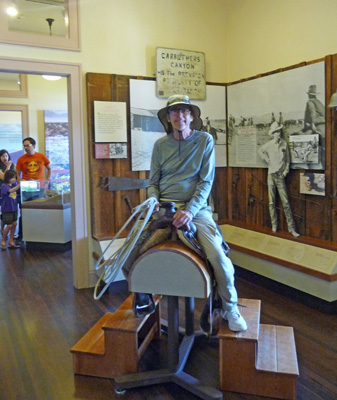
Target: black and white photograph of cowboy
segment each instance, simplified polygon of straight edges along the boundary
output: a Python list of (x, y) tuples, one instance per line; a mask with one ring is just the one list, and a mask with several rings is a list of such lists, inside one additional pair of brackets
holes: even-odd
[(325, 174), (313, 173), (306, 172), (304, 173), (300, 173), (300, 193), (303, 194), (308, 194), (312, 195), (325, 196)]
[[(299, 131), (291, 133), (294, 136), (298, 135), (306, 137), (308, 135), (313, 136), (311, 135), (317, 134), (318, 140), (318, 146), (316, 142), (308, 144), (308, 146), (312, 145), (314, 150), (317, 150), (317, 160), (308, 165), (309, 158), (305, 159), (301, 165), (292, 165), (293, 168), (309, 169), (307, 168), (316, 169), (325, 169), (325, 105), (318, 97), (320, 94), (322, 98), (322, 92), (317, 92), (317, 84), (311, 84), (308, 89), (307, 93), (308, 97), (306, 104), (303, 123), (303, 128)], [(324, 96), (325, 91), (323, 91), (323, 100)], [(291, 160), (292, 164), (293, 160)]]
[(292, 163), (311, 164), (317, 164), (319, 161), (319, 135), (317, 134), (311, 135), (293, 135), (289, 136), (289, 144), (291, 160)]
[[(131, 163), (133, 171), (146, 171), (150, 169), (150, 163), (153, 146), (157, 139), (166, 135), (163, 127), (160, 123), (156, 113), (166, 105), (167, 99), (155, 97), (155, 81), (143, 80), (130, 80), (130, 106), (131, 128)], [(216, 167), (227, 166), (226, 151), (226, 86), (206, 85), (206, 100), (192, 100), (201, 110), (203, 121), (201, 130), (210, 133), (214, 139), (215, 149)]]
[(276, 122), (282, 126), (282, 135), (292, 151), (295, 143), (302, 154), (291, 151), (290, 168), (295, 169), (324, 169), (325, 163), (325, 66), (323, 61), (305, 66), (228, 86), (228, 113), (229, 117), (228, 148), (228, 165), (235, 167), (266, 167), (257, 150), (271, 139), (268, 134), (271, 125)]

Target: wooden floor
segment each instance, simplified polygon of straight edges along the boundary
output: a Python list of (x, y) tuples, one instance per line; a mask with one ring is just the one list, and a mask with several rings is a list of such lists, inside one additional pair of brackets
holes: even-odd
[[(93, 300), (93, 289), (75, 290), (72, 284), (72, 274), (71, 251), (60, 253), (27, 252), (23, 250), (8, 249), (0, 253), (0, 400), (69, 400), (73, 399), (106, 400), (120, 399), (127, 400), (198, 400), (195, 396), (186, 392), (172, 383), (127, 391), (123, 397), (115, 394), (113, 381), (109, 380), (73, 375), (71, 354), (69, 350), (78, 340), (106, 311), (113, 312), (129, 294), (124, 290), (106, 293), (100, 301)], [(237, 278), (236, 285), (240, 297), (262, 300), (261, 323), (294, 326), (300, 373), (297, 388), (297, 400), (337, 400), (337, 316), (324, 314), (243, 279)], [(201, 380), (218, 388), (218, 340), (198, 342), (192, 351), (185, 370)], [(165, 366), (166, 337), (159, 342), (151, 344), (142, 360), (141, 369), (149, 368), (156, 369)], [(226, 392), (223, 400), (255, 400), (261, 397)], [(201, 302), (197, 301), (197, 311), (202, 308)]]

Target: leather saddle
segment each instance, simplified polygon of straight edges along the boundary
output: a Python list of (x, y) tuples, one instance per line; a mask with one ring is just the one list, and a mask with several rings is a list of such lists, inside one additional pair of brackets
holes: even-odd
[[(142, 254), (151, 248), (171, 238), (174, 234), (175, 230), (172, 224), (173, 218), (176, 211), (174, 202), (163, 202), (159, 205), (165, 209), (165, 214), (158, 219), (152, 220), (140, 237), (135, 247), (129, 256), (128, 263), (133, 262)], [(140, 293), (134, 293), (132, 308), (136, 316), (141, 316), (153, 313), (155, 310), (155, 302), (152, 294)], [(199, 245), (196, 236), (197, 229), (194, 223), (190, 221), (188, 230), (186, 226), (179, 228), (179, 238), (187, 245), (200, 254), (202, 254), (202, 250)]]
[[(165, 214), (160, 218), (151, 222), (142, 234), (130, 256), (128, 261), (133, 263), (139, 256), (152, 247), (172, 238), (175, 230), (172, 224), (173, 218), (176, 211), (174, 202), (162, 202), (161, 205), (165, 210)], [(213, 285), (212, 292), (208, 298), (200, 318), (200, 327), (205, 334), (210, 335), (216, 334), (221, 307), (221, 300), (217, 293), (215, 279), (213, 279)], [(196, 235), (197, 229), (194, 223), (190, 221), (188, 229), (185, 225), (177, 230), (177, 235), (182, 242), (200, 255), (205, 258), (206, 264), (208, 262), (198, 242)], [(136, 316), (140, 316), (153, 313), (156, 307), (152, 294), (135, 293), (133, 301), (133, 310)], [(222, 245), (224, 253), (228, 256), (230, 249), (228, 245), (223, 239)], [(219, 226), (216, 226), (222, 237), (222, 233)], [(212, 267), (210, 271), (212, 274)]]

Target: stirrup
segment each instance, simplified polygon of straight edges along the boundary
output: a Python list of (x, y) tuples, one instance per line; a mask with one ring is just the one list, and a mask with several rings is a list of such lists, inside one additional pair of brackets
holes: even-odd
[(152, 294), (136, 293), (134, 293), (134, 295), (132, 303), (132, 309), (135, 315), (138, 316), (144, 316), (149, 315), (155, 312), (156, 306), (154, 299)]

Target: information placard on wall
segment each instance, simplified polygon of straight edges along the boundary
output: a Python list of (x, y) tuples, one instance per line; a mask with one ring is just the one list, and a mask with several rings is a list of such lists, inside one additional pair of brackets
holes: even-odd
[(127, 142), (126, 102), (120, 102), (94, 101), (94, 109), (95, 141), (97, 143), (101, 143), (108, 142), (106, 143), (117, 142)]
[(205, 53), (199, 52), (159, 47), (156, 50), (156, 96), (167, 98), (174, 94), (183, 94), (187, 95), (192, 99), (199, 99), (201, 100), (206, 98), (205, 60)]

